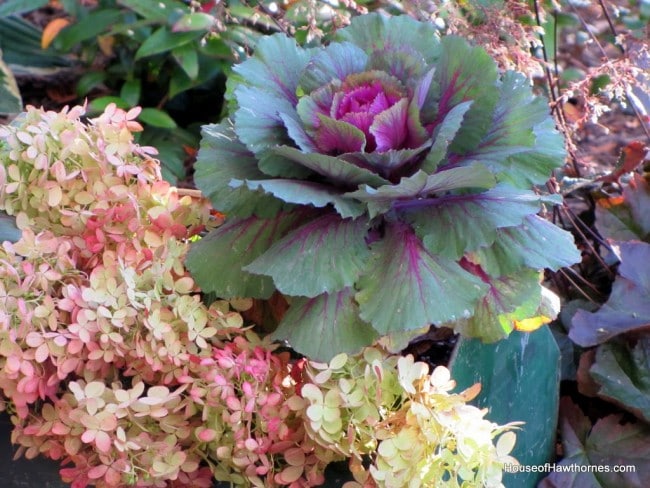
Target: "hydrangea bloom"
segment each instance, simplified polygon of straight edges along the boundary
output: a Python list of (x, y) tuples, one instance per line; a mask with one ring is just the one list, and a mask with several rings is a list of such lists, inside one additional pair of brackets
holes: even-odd
[[(382, 335), (418, 330), (430, 324), (449, 325), (467, 335), (494, 341), (507, 335), (518, 321), (540, 314), (541, 296), (539, 269), (570, 265), (580, 258), (570, 235), (535, 214), (560, 199), (530, 189), (544, 182), (564, 160), (563, 139), (556, 131), (544, 100), (533, 97), (527, 78), (512, 71), (499, 76), (494, 61), (483, 51), (456, 37), (439, 38), (433, 25), (408, 18), (374, 14), (357, 17), (326, 46), (307, 49), (281, 34), (260, 40), (254, 56), (237, 66), (230, 87), (232, 109), (229, 120), (205, 127), (195, 175), (197, 185), (228, 218), (226, 224), (195, 245), (188, 257), (188, 267), (201, 287), (223, 296), (268, 297), (276, 289), (290, 298), (291, 306), (274, 337), (288, 340), (295, 349), (314, 358), (329, 359), (341, 351), (353, 352)], [(230, 266), (227, 276), (215, 271)]]

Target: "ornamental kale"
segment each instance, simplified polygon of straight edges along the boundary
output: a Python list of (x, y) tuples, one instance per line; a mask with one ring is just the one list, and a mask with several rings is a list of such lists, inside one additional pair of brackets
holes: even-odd
[(434, 26), (405, 17), (389, 18), (374, 14), (357, 17), (326, 46), (307, 49), (281, 34), (260, 40), (254, 56), (237, 66), (230, 86), (232, 114), (227, 121), (205, 127), (195, 175), (196, 184), (228, 218), (227, 223), (193, 245), (186, 263), (200, 287), (226, 298), (239, 296), (268, 298), (276, 289), (290, 298), (291, 306), (273, 336), (288, 340), (295, 349), (314, 358), (326, 359), (342, 351), (353, 352), (381, 336), (419, 330), (430, 324), (447, 325), (464, 334), (492, 341), (507, 336), (517, 321), (539, 314), (542, 292), (539, 269), (571, 265), (580, 258), (570, 235), (537, 215), (545, 203), (556, 204), (560, 199), (530, 189), (543, 183), (564, 158), (563, 139), (555, 130), (544, 99), (533, 97), (527, 78), (512, 71), (499, 76), (494, 61), (482, 50), (455, 36), (439, 39)]

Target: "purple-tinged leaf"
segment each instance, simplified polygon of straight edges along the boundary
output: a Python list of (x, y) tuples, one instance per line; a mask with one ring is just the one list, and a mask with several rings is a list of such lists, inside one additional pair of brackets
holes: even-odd
[(194, 179), (197, 186), (205, 196), (209, 198), (216, 209), (231, 216), (244, 217), (255, 215), (262, 217), (272, 217), (285, 205), (274, 197), (262, 194), (254, 195), (247, 187), (233, 188), (229, 185), (231, 179), (258, 179), (266, 177), (257, 167), (257, 162), (254, 155), (238, 140), (230, 121), (219, 124), (207, 125), (203, 127), (201, 144), (195, 165)]
[(428, 141), (421, 146), (413, 149), (390, 150), (383, 152), (372, 152), (368, 153), (360, 152), (350, 153), (339, 156), (339, 159), (347, 161), (357, 166), (370, 169), (383, 177), (388, 178), (397, 173), (404, 168), (414, 164), (422, 153), (430, 146), (430, 142)]
[(489, 291), (479, 302), (472, 317), (460, 320), (455, 324), (449, 324), (457, 332), (466, 337), (479, 338), (485, 342), (493, 342), (507, 337), (515, 326), (515, 322), (532, 317), (536, 314), (541, 302), (541, 296), (540, 273), (534, 270), (528, 270), (508, 276), (504, 276), (494, 279), (483, 275), (485, 279), (488, 279)]
[(338, 154), (352, 152), (363, 151), (366, 145), (366, 138), (364, 132), (356, 127), (352, 124), (341, 120), (335, 120), (327, 116), (319, 115), (319, 125), (314, 132), (314, 139), (319, 151), (329, 154)]
[[(395, 150), (402, 149), (408, 137), (407, 127), (408, 111), (408, 100), (404, 98), (395, 104), (375, 117), (369, 131), (375, 137), (376, 145), (376, 151), (381, 152), (385, 152), (389, 150)], [(361, 151), (359, 149), (346, 152)]]
[(346, 288), (339, 292), (331, 294), (323, 294), (313, 298), (294, 298), (288, 311), (272, 336), (273, 339), (287, 340), (293, 349), (313, 360), (328, 361), (336, 355), (343, 352), (352, 354), (373, 343), (377, 338), (377, 334), (369, 325), (359, 318), (357, 305), (354, 300), (354, 289)]
[(588, 373), (599, 386), (598, 396), (608, 401), (617, 403), (645, 422), (650, 422), (650, 339), (649, 335), (642, 335), (634, 347), (622, 341), (610, 341), (597, 348), (595, 360)]
[[(462, 165), (468, 165), (475, 161), (483, 163), (500, 176), (500, 181), (508, 181), (514, 186), (524, 188), (545, 183), (552, 171), (564, 163), (566, 153), (563, 138), (555, 128), (554, 121), (548, 117), (549, 109), (543, 98), (532, 98), (528, 80), (520, 74), (507, 72), (498, 89), (499, 97), (490, 129), (481, 140), (479, 146), (463, 156)], [(452, 147), (454, 151), (459, 152), (456, 148)]]
[(407, 16), (387, 17), (379, 15), (364, 15), (353, 18), (350, 26), (338, 31), (335, 37), (335, 41), (348, 41), (362, 48), (365, 52), (401, 50), (406, 46), (416, 51), (424, 58), (424, 62), (429, 66), (436, 62), (440, 54), (440, 44), (438, 40), (439, 36), (435, 26), (431, 23), (425, 22), (418, 22)]
[(368, 63), (368, 69), (386, 72), (401, 81), (404, 86), (412, 87), (409, 91), (410, 96), (414, 93), (416, 84), (426, 73), (428, 66), (421, 53), (410, 46), (405, 45), (388, 50), (375, 51), (371, 54)]
[(418, 108), (416, 100), (412, 99), (409, 104), (407, 114), (407, 119), (406, 123), (407, 129), (407, 137), (405, 143), (405, 147), (410, 148), (420, 147), (430, 139), (430, 135), (421, 123), (421, 116), (420, 109)]
[(390, 209), (393, 204), (400, 207), (400, 203), (407, 206), (411, 204), (421, 207), (423, 202), (419, 197), (425, 197), (437, 192), (443, 192), (463, 188), (489, 188), (495, 185), (494, 177), (484, 168), (456, 168), (430, 175), (420, 170), (410, 177), (403, 177), (397, 185), (385, 185), (375, 189), (365, 184), (356, 191), (344, 195), (368, 203), (368, 208), (371, 218)]
[[(435, 73), (435, 68), (430, 68), (427, 72), (418, 82), (415, 89), (413, 99), (419, 109), (423, 110), (429, 106), (427, 105), (435, 105), (432, 100), (432, 96), (438, 91), (439, 87), (432, 81)], [(427, 119), (427, 123), (433, 121)]]
[(282, 179), (274, 179), (270, 180), (247, 180), (243, 181), (233, 180), (230, 186), (236, 188), (246, 185), (251, 191), (260, 189), (287, 203), (313, 206), (319, 208), (332, 204), (342, 218), (357, 217), (364, 213), (364, 207), (353, 200), (346, 198), (338, 191), (330, 186), (318, 183), (298, 180)]
[(552, 223), (536, 215), (528, 215), (520, 226), (503, 228), (498, 229), (496, 239), (493, 246), (479, 249), (475, 254), (478, 261), (488, 274), (495, 276), (499, 276), (513, 273), (522, 268), (557, 270), (580, 262), (582, 256), (575, 245), (573, 236), (568, 232), (561, 229)]
[(499, 99), (494, 112), (493, 121), (490, 129), (481, 142), (480, 147), (515, 146), (532, 146), (535, 142), (535, 136), (532, 128), (548, 119), (549, 109), (545, 99), (533, 96), (528, 78), (522, 74), (512, 71), (507, 71), (502, 79), (499, 88)]
[(440, 123), (455, 106), (469, 100), (473, 101), (471, 108), (466, 113), (461, 127), (450, 148), (452, 152), (462, 154), (477, 147), (479, 143), (490, 127), (493, 119), (492, 115), (498, 99), (497, 82), (497, 70), (495, 62), (482, 48), (470, 46), (464, 39), (454, 36), (446, 36), (441, 40), (442, 52), (436, 67), (434, 78), (438, 83), (440, 87), (437, 118), (434, 124)]
[(288, 144), (292, 142), (286, 129), (282, 114), (286, 117), (296, 111), (289, 101), (281, 98), (267, 96), (260, 96), (260, 88), (241, 85), (234, 92), (240, 107), (234, 114), (235, 131), (240, 140), (246, 145), (248, 149), (257, 154), (261, 151), (279, 145)]
[(303, 124), (307, 130), (313, 130), (319, 126), (321, 116), (333, 117), (332, 106), (335, 93), (340, 87), (340, 83), (332, 82), (314, 91), (309, 95), (301, 97), (296, 107), (296, 110)]
[(289, 113), (280, 113), (279, 116), (283, 123), (288, 135), (301, 150), (307, 152), (317, 152), (317, 147), (310, 135), (306, 132), (305, 128), (296, 111), (292, 111)]
[(379, 333), (384, 334), (394, 331), (422, 328), (430, 324), (440, 324), (471, 315), (478, 301), (487, 292), (487, 286), (482, 281), (466, 271), (458, 264), (428, 253), (411, 228), (406, 224), (392, 223), (386, 226), (384, 239), (377, 242), (370, 248), (372, 256), (367, 271), (358, 281), (356, 299), (359, 304), (361, 318), (371, 324)]
[(451, 109), (447, 114), (441, 123), (436, 126), (432, 137), (433, 143), (430, 150), (422, 164), (421, 169), (431, 174), (447, 156), (448, 149), (455, 138), (460, 128), (466, 113), (470, 108), (473, 102), (469, 101), (460, 104)]
[(650, 327), (650, 244), (639, 242), (626, 242), (615, 245), (614, 249), (618, 248), (621, 262), (610, 296), (606, 303), (597, 312), (589, 312), (580, 310), (574, 315), (569, 335), (572, 340), (583, 347), (587, 347), (602, 343), (620, 334), (640, 329), (646, 329)]
[[(564, 397), (560, 405), (560, 427), (564, 456), (557, 466), (553, 473), (539, 483), (538, 488), (637, 488), (650, 486), (650, 427), (644, 423), (623, 423), (622, 415), (612, 415), (599, 419), (592, 428), (590, 421), (568, 397)], [(612, 469), (608, 470), (593, 470), (599, 466), (605, 467), (624, 466), (635, 466), (634, 470), (616, 472)]]
[[(312, 51), (301, 48), (294, 39), (280, 34), (260, 38), (256, 46), (255, 55), (234, 67), (235, 71), (247, 86), (255, 87), (264, 93), (258, 93), (258, 102), (271, 97), (277, 101), (286, 101), (294, 108), (298, 100), (296, 93), (300, 76), (312, 56)], [(257, 108), (257, 104), (244, 104), (238, 99), (239, 105)]]
[(623, 202), (618, 202), (613, 199), (601, 199), (597, 201), (596, 212), (596, 227), (601, 235), (608, 239), (621, 241), (628, 240), (650, 240), (650, 186), (643, 176), (635, 174), (629, 185), (625, 186), (623, 190)]
[[(481, 247), (490, 246), (495, 242), (498, 228), (520, 226), (526, 217), (540, 211), (542, 197), (534, 193), (514, 189), (506, 185), (499, 185), (486, 192), (410, 201), (395, 204), (403, 218), (412, 223), (417, 234), (431, 253), (455, 260), (460, 259), (465, 253), (476, 251)], [(449, 170), (431, 176), (445, 175)], [(504, 252), (511, 252), (508, 247), (504, 245)], [(471, 168), (463, 168), (467, 173)], [(498, 273), (497, 276), (511, 273)]]
[(252, 274), (241, 269), (254, 260), (290, 230), (308, 221), (313, 214), (302, 209), (297, 211), (280, 213), (272, 219), (265, 220), (255, 217), (227, 220), (225, 224), (209, 233), (207, 236), (192, 244), (186, 259), (186, 265), (196, 282), (204, 292), (213, 292), (223, 298), (244, 297), (269, 298), (275, 289), (271, 278)]
[(475, 188), (488, 189), (496, 186), (496, 181), (494, 177), (487, 168), (481, 165), (476, 165), (471, 168), (454, 168), (436, 173), (428, 176), (426, 184), (422, 192), (422, 196), (459, 189), (470, 189)]
[(300, 88), (307, 94), (313, 93), (313, 91), (330, 83), (334, 80), (339, 80), (343, 81), (348, 75), (361, 72), (366, 70), (368, 59), (368, 55), (360, 48), (348, 42), (342, 43), (333, 43), (323, 49), (310, 60), (300, 78), (299, 83)]
[(359, 276), (369, 256), (369, 252), (365, 240), (369, 225), (365, 219), (342, 219), (336, 215), (329, 214), (310, 222), (291, 232), (245, 268), (249, 272), (271, 276), (278, 290), (287, 295), (314, 297), (323, 293), (332, 293), (353, 285)]
[(287, 146), (282, 146), (271, 149), (268, 153), (274, 156), (266, 162), (263, 158), (259, 165), (260, 169), (266, 173), (272, 174), (276, 169), (275, 163), (280, 159), (286, 164), (294, 163), (295, 165), (304, 167), (318, 174), (339, 185), (347, 185), (354, 187), (363, 184), (368, 184), (373, 186), (377, 186), (389, 183), (387, 180), (363, 167), (358, 166), (339, 158), (325, 155), (309, 153), (304, 153), (294, 148)]

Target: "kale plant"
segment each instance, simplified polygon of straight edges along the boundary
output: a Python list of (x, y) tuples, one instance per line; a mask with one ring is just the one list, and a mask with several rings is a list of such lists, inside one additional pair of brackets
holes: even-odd
[(325, 46), (305, 49), (281, 33), (261, 39), (253, 56), (237, 66), (230, 82), (231, 114), (223, 123), (205, 126), (194, 179), (197, 185), (228, 218), (225, 224), (194, 244), (186, 263), (200, 286), (225, 298), (240, 296), (268, 298), (277, 288), (292, 304), (273, 335), (288, 340), (296, 350), (313, 358), (326, 359), (341, 351), (354, 352), (381, 336), (419, 330), (431, 324), (451, 326), (462, 334), (493, 342), (508, 335), (517, 322), (539, 314), (542, 294), (539, 269), (558, 269), (580, 259), (570, 234), (537, 215), (546, 203), (557, 204), (560, 198), (535, 191), (564, 160), (564, 146), (544, 99), (533, 96), (529, 81), (515, 71), (499, 75), (496, 64), (483, 49), (471, 46), (462, 38), (450, 36), (440, 39), (434, 26), (405, 16), (392, 18), (374, 14), (357, 17)]

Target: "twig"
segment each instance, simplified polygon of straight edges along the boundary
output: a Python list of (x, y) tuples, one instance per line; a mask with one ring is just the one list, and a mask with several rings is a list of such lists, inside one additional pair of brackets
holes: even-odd
[[(548, 84), (550, 97), (552, 101), (551, 105), (551, 109), (556, 115), (558, 123), (563, 134), (569, 140), (569, 133), (563, 108), (559, 102), (555, 84), (549, 66), (548, 55), (543, 34), (538, 34), (542, 43), (542, 53), (544, 61), (544, 69)], [(580, 177), (580, 172), (576, 155), (572, 148), (567, 146), (568, 151), (575, 174)], [(558, 74), (557, 55), (557, 18), (554, 11), (555, 26), (554, 37), (555, 41), (554, 54), (554, 60), (556, 78)], [(541, 20), (538, 0), (534, 0), (533, 4), (534, 8), (536, 23), (541, 28)]]
[[(606, 7), (603, 0), (598, 0), (599, 3), (607, 21), (609, 25), (611, 31), (615, 38), (616, 37), (618, 36), (617, 31), (612, 20)], [(624, 54), (625, 52), (625, 48), (621, 45), (619, 45), (619, 47)]]

